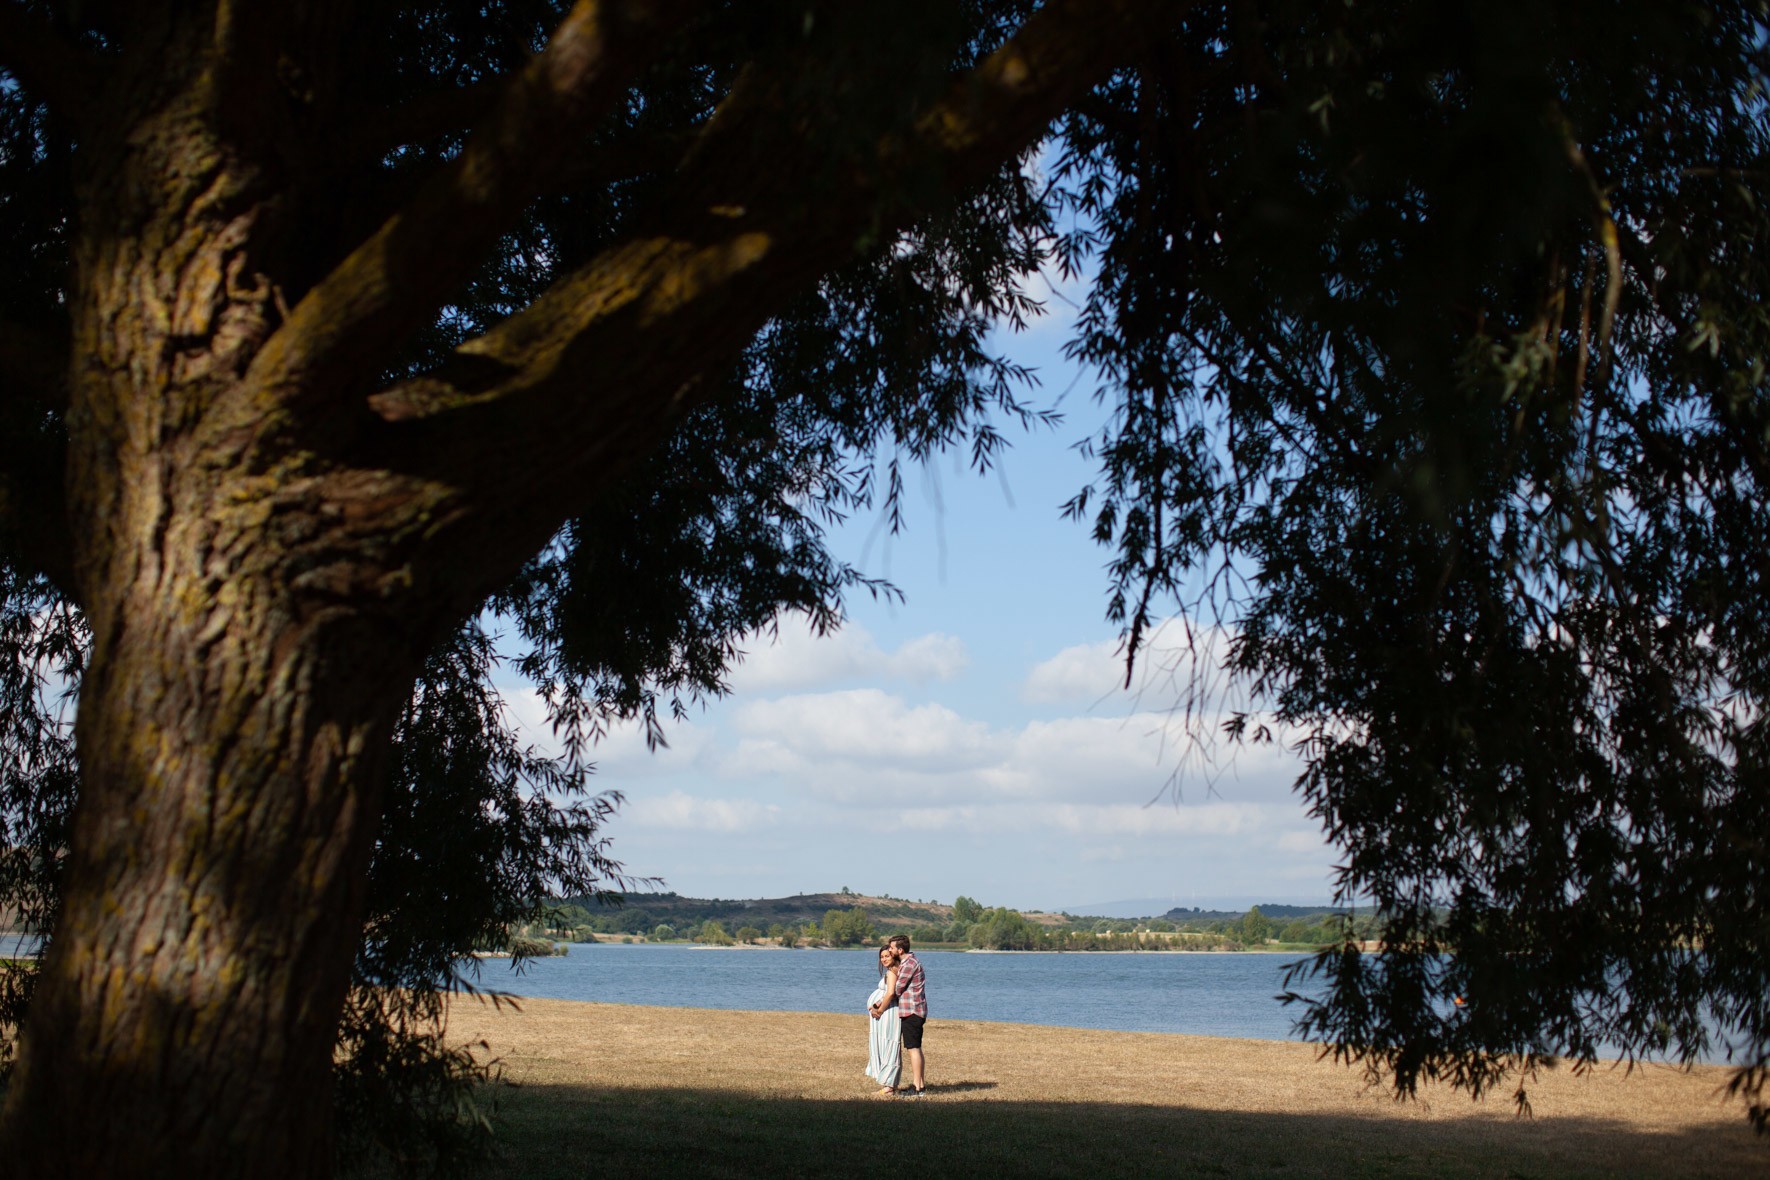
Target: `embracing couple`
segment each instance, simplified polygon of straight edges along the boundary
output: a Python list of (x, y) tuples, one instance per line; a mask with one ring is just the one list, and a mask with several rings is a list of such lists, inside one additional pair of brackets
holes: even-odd
[[(881, 1087), (876, 1096), (922, 1097), (925, 1088), (924, 1061), (922, 1045), (927, 1009), (925, 974), (905, 935), (894, 935), (878, 953), (880, 982), (868, 1000), (871, 1023), (868, 1075), (878, 1081)], [(903, 1064), (907, 1058), (911, 1085), (900, 1089), (898, 1084)]]

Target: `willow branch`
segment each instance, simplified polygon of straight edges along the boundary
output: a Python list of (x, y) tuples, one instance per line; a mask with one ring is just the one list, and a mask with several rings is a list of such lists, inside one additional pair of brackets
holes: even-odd
[[(1146, 21), (1176, 16), (1184, 7), (1157, 0), (1050, 0), (1013, 37), (899, 132), (874, 144), (866, 167), (852, 169), (825, 191), (802, 191), (817, 161), (789, 158), (760, 161), (732, 145), (690, 154), (672, 199), (649, 231), (614, 246), (560, 281), (528, 308), (458, 350), (451, 365), (375, 395), (371, 406), (395, 428), (383, 461), (497, 498), (519, 495), (526, 506), (543, 493), (576, 502), (646, 452), (683, 411), (706, 395), (706, 375), (726, 365), (767, 319), (861, 249), (968, 192), (1035, 145), (1054, 117), (1140, 49)], [(743, 120), (722, 113), (708, 134), (735, 135)], [(510, 471), (525, 471), (523, 486), (513, 491)]]
[(1564, 149), (1574, 170), (1585, 182), (1594, 207), (1594, 225), (1606, 259), (1606, 289), (1598, 327), (1596, 346), (1598, 361), (1597, 383), (1602, 388), (1607, 380), (1612, 363), (1611, 336), (1622, 286), (1622, 272), (1618, 230), (1608, 193), (1598, 179), (1573, 133), (1571, 125), (1563, 117), (1562, 122)]
[(469, 139), (460, 155), (303, 297), (257, 357), (241, 389), (269, 390), (285, 404), (344, 396), (374, 376), (397, 349), (476, 268), (534, 195), (546, 187), (559, 164), (559, 144), (575, 141), (621, 100), (630, 84), (695, 6), (692, 0), (578, 0), (545, 47), (505, 86), (502, 100)]
[[(1617, 228), (1618, 250), (1636, 276), (1636, 281), (1674, 333), (1681, 336), (1689, 331), (1697, 300), (1685, 297), (1686, 293), (1657, 281), (1658, 268), (1647, 243), (1620, 224)], [(1761, 487), (1770, 487), (1770, 446), (1766, 445), (1766, 421), (1723, 398), (1718, 386), (1709, 393), (1715, 419), (1726, 426), (1733, 441)], [(1647, 439), (1636, 414), (1625, 414), (1643, 440)]]

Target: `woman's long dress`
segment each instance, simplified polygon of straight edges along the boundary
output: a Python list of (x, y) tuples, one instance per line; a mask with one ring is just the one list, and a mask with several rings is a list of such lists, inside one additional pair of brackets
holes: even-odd
[[(901, 1068), (900, 1019), (896, 1005), (892, 1005), (885, 1013), (876, 1019), (869, 1018), (869, 1062), (866, 1073), (883, 1087), (896, 1087)], [(887, 994), (882, 980), (868, 1000), (868, 1008), (884, 999)]]

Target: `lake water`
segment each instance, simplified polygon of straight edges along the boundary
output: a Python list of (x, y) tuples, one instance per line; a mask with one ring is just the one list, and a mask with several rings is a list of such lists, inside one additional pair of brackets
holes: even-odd
[[(931, 1021), (965, 1019), (1117, 1030), (1185, 1033), (1275, 1040), (1292, 1039), (1291, 1024), (1301, 1010), (1278, 1003), (1284, 965), (1304, 956), (1266, 953), (1226, 954), (994, 954), (917, 951), (927, 973)], [(719, 949), (677, 945), (599, 943), (572, 945), (567, 956), (529, 961), (518, 975), (504, 959), (483, 960), (479, 986), (520, 996), (646, 1005), (761, 1010), (861, 1012), (877, 981), (873, 950)]]
[[(1304, 956), (1279, 953), (1208, 954), (1007, 953), (919, 952), (928, 975), (931, 1020), (970, 1019), (1114, 1030), (1182, 1033), (1273, 1040), (1295, 1039), (1291, 1025), (1301, 1008), (1279, 1004), (1284, 966)], [(599, 943), (571, 945), (569, 955), (528, 961), (520, 974), (504, 959), (480, 960), (479, 987), (520, 996), (660, 1006), (789, 1011), (861, 1012), (877, 980), (873, 950), (733, 949), (681, 945)], [(35, 954), (36, 937), (0, 934), (0, 956)], [(1711, 1065), (1728, 1061), (1718, 1029), (1708, 1021), (1715, 1047), (1698, 1059)], [(1310, 992), (1307, 982), (1294, 990)]]

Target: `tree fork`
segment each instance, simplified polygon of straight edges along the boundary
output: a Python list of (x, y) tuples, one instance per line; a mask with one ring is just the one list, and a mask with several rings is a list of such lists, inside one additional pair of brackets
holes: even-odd
[[(0, 1129), (0, 1151), (31, 1175), (310, 1176), (330, 1170), (331, 1050), (353, 953), (394, 721), (426, 652), (628, 462), (663, 437), (746, 336), (823, 272), (853, 256), (856, 226), (907, 224), (920, 211), (892, 193), (908, 173), (927, 169), (950, 200), (1031, 144), (1051, 117), (1121, 56), (1122, 22), (1152, 0), (1089, 3), (1051, 0), (1019, 35), (890, 142), (815, 226), (763, 205), (732, 220), (719, 167), (667, 208), (686, 224), (619, 244), (461, 354), (507, 376), (494, 390), (450, 385), (455, 368), (372, 395), (374, 374), (462, 275), (417, 253), (366, 249), (312, 289), (279, 285), (300, 268), (300, 180), (277, 145), (280, 95), (264, 71), (207, 68), (217, 43), (201, 17), (156, 27), (155, 52), (127, 55), (80, 144), (72, 256), (67, 485), (74, 589), (93, 631), (77, 727), (82, 776), (58, 928), (46, 958)], [(545, 130), (621, 93), (594, 37), (571, 35), (539, 57), (506, 124)], [(403, 242), (437, 216), (514, 217), (535, 178), (479, 175), (463, 165), (386, 232)], [(489, 468), (523, 451), (562, 459), (550, 480), (501, 489)], [(510, 164), (496, 144), (466, 156), (494, 173)], [(251, 58), (260, 36), (245, 28), (230, 44)]]

